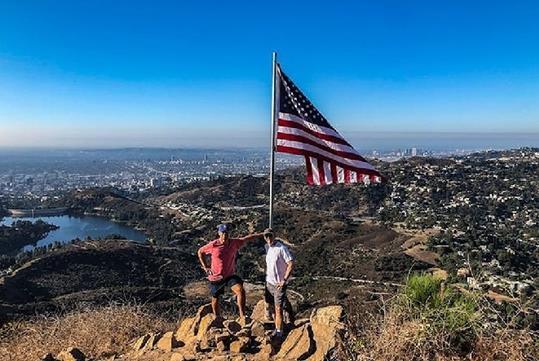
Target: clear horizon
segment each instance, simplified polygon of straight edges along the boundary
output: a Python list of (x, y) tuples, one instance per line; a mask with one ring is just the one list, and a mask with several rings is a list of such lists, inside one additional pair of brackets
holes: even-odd
[[(416, 132), (412, 133), (394, 132), (350, 132), (347, 138), (355, 148), (361, 151), (370, 151), (374, 150), (389, 151), (414, 147), (431, 150), (453, 150), (460, 149), (465, 150), (510, 149), (525, 147), (532, 147), (539, 148), (539, 133), (499, 133), (492, 132), (488, 133), (470, 132)], [(101, 144), (91, 143), (82, 145), (75, 137), (74, 144), (57, 145), (57, 143), (49, 144), (40, 144), (36, 142), (32, 145), (14, 146), (0, 145), (0, 150), (37, 150), (41, 149), (52, 150), (97, 150), (140, 149), (207, 149), (224, 150), (228, 149), (235, 150), (248, 149), (265, 150), (270, 148), (269, 134), (264, 134), (260, 132), (253, 136), (247, 137), (243, 139), (235, 138), (220, 142), (216, 139), (209, 143), (206, 138), (179, 141), (176, 136), (170, 136), (165, 142), (161, 138), (159, 142), (148, 143), (148, 137), (142, 142), (117, 142), (113, 145), (109, 145), (106, 141)]]
[(158, 1), (151, 4), (135, 1), (104, 2), (31, 1), (0, 3), (0, 147), (98, 148), (147, 147), (262, 147), (268, 139), (271, 86), (271, 51), (278, 51), (280, 64), (339, 132), (359, 149), (387, 147), (389, 143), (423, 142), (420, 136), (435, 134), (434, 141), (458, 134), (480, 135), (480, 143), (519, 144), (539, 146), (539, 39), (539, 4), (530, 0), (511, 4), (502, 1), (454, 2), (444, 4), (417, 0), (404, 5), (399, 1), (365, 2), (345, 1), (329, 5), (324, 2), (287, 2), (257, 3), (242, 1), (231, 3)]

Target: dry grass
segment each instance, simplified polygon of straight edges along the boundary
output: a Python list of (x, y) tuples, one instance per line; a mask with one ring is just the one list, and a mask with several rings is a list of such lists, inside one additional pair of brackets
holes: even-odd
[(363, 323), (362, 328), (358, 329), (356, 324), (349, 325), (350, 333), (347, 340), (339, 350), (339, 359), (345, 361), (353, 360), (362, 361), (504, 361), (539, 361), (539, 335), (528, 330), (501, 329), (488, 333), (479, 333), (474, 336), (469, 349), (465, 352), (456, 348), (448, 342), (448, 338), (443, 331), (438, 334), (434, 334), (430, 331), (431, 325), (425, 320), (418, 319), (410, 320), (408, 316), (401, 313), (403, 309), (392, 309), (384, 315), (379, 317), (372, 317)]
[(160, 317), (149, 313), (141, 306), (111, 305), (105, 307), (95, 308), (84, 308), (73, 311), (60, 316), (39, 316), (30, 320), (9, 323), (0, 328), (0, 361), (20, 361), (37, 360), (45, 354), (50, 352), (54, 355), (70, 347), (78, 347), (89, 357), (102, 357), (108, 355), (123, 353), (129, 348), (129, 343), (135, 338), (148, 332), (172, 330), (175, 325)]

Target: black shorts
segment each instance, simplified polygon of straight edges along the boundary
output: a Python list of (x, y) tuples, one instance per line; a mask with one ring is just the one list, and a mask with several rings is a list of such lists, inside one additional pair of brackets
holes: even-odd
[(231, 276), (223, 279), (219, 281), (211, 282), (210, 283), (210, 292), (213, 298), (214, 297), (218, 297), (224, 293), (225, 287), (231, 287), (237, 284), (243, 284), (243, 280), (238, 276), (237, 275), (233, 275)]

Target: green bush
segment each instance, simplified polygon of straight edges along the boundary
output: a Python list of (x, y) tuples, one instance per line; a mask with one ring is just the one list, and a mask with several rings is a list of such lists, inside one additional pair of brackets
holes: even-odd
[(474, 340), (479, 323), (479, 315), (477, 301), (473, 294), (465, 294), (450, 287), (444, 287), (443, 281), (430, 275), (414, 275), (409, 277), (400, 295), (399, 302), (402, 313), (411, 320), (421, 320), (426, 326), (426, 339), (442, 339), (454, 348), (461, 349), (464, 353)]
[(403, 294), (408, 302), (414, 307), (420, 307), (435, 306), (440, 304), (440, 300), (441, 280), (429, 275), (412, 275), (407, 281), (403, 291)]

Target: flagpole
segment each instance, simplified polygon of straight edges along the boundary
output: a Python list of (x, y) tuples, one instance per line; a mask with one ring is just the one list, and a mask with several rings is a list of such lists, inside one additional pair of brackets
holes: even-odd
[(276, 107), (276, 96), (277, 92), (276, 85), (276, 81), (277, 53), (273, 51), (272, 56), (272, 90), (271, 113), (271, 145), (270, 168), (270, 191), (269, 198), (270, 196), (269, 207), (269, 227), (272, 228), (273, 226), (273, 214), (274, 192), (274, 175), (275, 153), (275, 129)]

